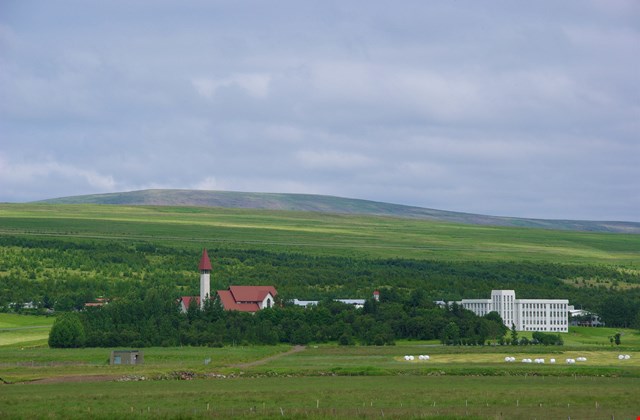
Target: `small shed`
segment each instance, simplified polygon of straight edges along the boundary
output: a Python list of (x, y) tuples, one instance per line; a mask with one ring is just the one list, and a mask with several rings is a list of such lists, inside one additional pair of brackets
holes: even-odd
[(143, 364), (144, 360), (144, 355), (142, 351), (136, 350), (115, 350), (111, 352), (110, 361), (110, 365), (132, 365)]

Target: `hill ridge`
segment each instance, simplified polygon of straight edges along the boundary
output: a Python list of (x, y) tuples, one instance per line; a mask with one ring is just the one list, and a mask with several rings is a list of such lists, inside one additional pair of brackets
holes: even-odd
[(555, 220), (495, 216), (449, 211), (360, 199), (348, 198), (326, 195), (283, 193), (263, 193), (224, 191), (177, 189), (146, 189), (134, 191), (73, 196), (42, 200), (34, 203), (61, 204), (100, 204), (142, 206), (146, 205), (159, 206), (214, 207), (297, 211), (342, 214), (351, 214), (394, 217), (489, 226), (526, 227), (559, 230), (640, 234), (640, 222), (605, 221)]

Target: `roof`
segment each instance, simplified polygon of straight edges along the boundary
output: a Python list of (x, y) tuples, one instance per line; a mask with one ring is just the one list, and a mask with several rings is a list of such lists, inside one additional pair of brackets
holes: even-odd
[(277, 294), (277, 292), (273, 286), (231, 286), (226, 290), (222, 290), (216, 291), (225, 310), (233, 310), (245, 312), (256, 312), (260, 309), (260, 305), (269, 294), (274, 298)]
[(212, 268), (210, 260), (207, 253), (206, 249), (203, 249), (203, 251), (201, 259), (199, 265), (199, 270), (212, 270)]
[(256, 312), (260, 309), (257, 302), (243, 303), (238, 303), (234, 298), (230, 290), (220, 290), (217, 292), (223, 307), (226, 310), (234, 310), (244, 312)]
[(269, 292), (273, 298), (277, 295), (277, 292), (273, 286), (230, 286), (229, 291), (233, 296), (233, 297), (236, 302), (262, 302)]
[(184, 305), (185, 308), (189, 308), (190, 305), (192, 300), (195, 299), (195, 303), (199, 308), (200, 302), (200, 297), (198, 296), (185, 296), (181, 297), (181, 300)]

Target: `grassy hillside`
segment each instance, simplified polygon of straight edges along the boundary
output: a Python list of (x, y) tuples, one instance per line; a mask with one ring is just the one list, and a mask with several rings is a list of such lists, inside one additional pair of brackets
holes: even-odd
[(130, 205), (188, 206), (280, 210), (344, 214), (373, 215), (478, 225), (524, 227), (581, 231), (629, 233), (640, 233), (640, 223), (528, 219), (490, 216), (438, 210), (380, 202), (319, 195), (295, 194), (254, 193), (219, 191), (177, 190), (145, 190), (129, 192), (76, 196), (45, 200), (41, 203), (58, 204), (97, 204)]
[(469, 261), (540, 261), (556, 263), (606, 264), (636, 270), (640, 268), (640, 235), (553, 231), (541, 229), (480, 226), (374, 216), (344, 215), (303, 212), (237, 209), (183, 207), (25, 204), (1, 204), (0, 209), (0, 234), (66, 238), (75, 240), (80, 238), (128, 241), (149, 241), (192, 248), (211, 247), (226, 247), (240, 249), (259, 249), (277, 252), (292, 252), (308, 254), (380, 258), (408, 258), (426, 260)]

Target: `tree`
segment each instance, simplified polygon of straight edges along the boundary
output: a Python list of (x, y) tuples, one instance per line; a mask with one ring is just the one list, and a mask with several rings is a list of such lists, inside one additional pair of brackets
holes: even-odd
[(48, 343), (51, 348), (72, 348), (85, 346), (85, 330), (77, 314), (75, 313), (65, 313), (58, 317), (54, 323), (50, 332)]
[(516, 327), (514, 323), (512, 323), (511, 330), (511, 341), (512, 345), (518, 345), (518, 334), (516, 330)]
[(620, 345), (621, 343), (621, 332), (620, 334), (619, 332), (614, 335), (614, 340), (616, 345)]
[(443, 331), (441, 340), (443, 344), (452, 345), (457, 344), (460, 338), (460, 330), (457, 324), (452, 321), (447, 325)]

